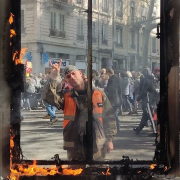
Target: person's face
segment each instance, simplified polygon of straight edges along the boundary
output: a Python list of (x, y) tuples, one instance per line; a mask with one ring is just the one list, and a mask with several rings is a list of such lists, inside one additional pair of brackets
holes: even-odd
[(102, 69), (101, 72), (102, 74), (106, 74), (106, 70), (104, 69)]
[(72, 71), (72, 72), (66, 75), (65, 78), (67, 83), (74, 88), (78, 87), (83, 83), (82, 72), (80, 71)]
[(106, 79), (106, 77), (105, 76), (101, 76), (102, 81), (105, 81)]
[(137, 72), (135, 72), (135, 77), (138, 78), (138, 76), (139, 76)]

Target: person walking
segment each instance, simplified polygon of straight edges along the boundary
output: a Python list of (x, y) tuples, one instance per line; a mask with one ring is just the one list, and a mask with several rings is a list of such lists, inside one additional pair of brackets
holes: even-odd
[[(87, 159), (86, 149), (84, 136), (86, 133), (86, 124), (88, 117), (88, 110), (87, 89), (87, 85), (82, 77), (82, 72), (72, 65), (65, 67), (64, 71), (65, 79), (68, 84), (72, 86), (72, 89), (67, 91), (61, 91), (60, 93), (56, 93), (54, 89), (57, 85), (57, 77), (60, 72), (61, 62), (60, 60), (59, 64), (54, 64), (50, 63), (52, 71), (51, 72), (51, 77), (45, 85), (43, 93), (43, 98), (47, 103), (57, 107), (58, 109), (62, 109), (64, 112), (63, 130), (64, 150), (67, 150), (67, 156), (69, 160), (74, 159), (78, 160)], [(117, 132), (116, 121), (113, 111), (112, 107), (106, 95), (101, 91), (95, 88), (93, 90), (92, 98), (93, 110), (92, 114), (93, 122), (93, 131), (92, 135), (93, 141), (93, 160), (100, 160), (104, 159), (106, 153), (110, 153), (111, 150), (113, 150), (113, 139)]]
[(142, 101), (142, 108), (143, 112), (142, 117), (140, 123), (137, 128), (132, 129), (137, 133), (135, 134), (139, 134), (140, 132), (144, 127), (147, 123), (148, 120), (150, 120), (152, 124), (155, 134), (156, 132), (155, 125), (153, 119), (152, 120), (151, 108), (155, 105), (156, 99), (157, 98), (156, 95), (157, 94), (155, 89), (154, 86), (154, 77), (153, 77), (151, 72), (149, 68), (147, 67), (145, 67), (141, 72), (142, 74), (140, 78), (139, 93), (139, 95), (136, 100), (136, 104), (138, 104), (141, 99)]
[(107, 73), (109, 77), (109, 79), (107, 85), (104, 89), (104, 90), (107, 95), (107, 96), (109, 99), (114, 110), (115, 115), (116, 119), (117, 131), (121, 130), (120, 129), (120, 120), (118, 116), (118, 111), (121, 106), (121, 84), (120, 80), (114, 73), (113, 69), (109, 69), (107, 72)]
[(130, 90), (129, 92), (130, 88), (130, 81), (126, 72), (124, 72), (121, 74), (122, 80), (122, 98), (124, 111), (129, 111), (129, 114), (133, 113), (132, 112), (132, 106), (129, 100), (129, 96)]

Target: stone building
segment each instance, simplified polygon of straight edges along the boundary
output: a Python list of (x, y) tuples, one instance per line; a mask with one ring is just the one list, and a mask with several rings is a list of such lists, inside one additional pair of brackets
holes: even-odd
[[(22, 43), (22, 47), (27, 47), (29, 52), (32, 54), (32, 64), (34, 73), (48, 73), (49, 69), (49, 63), (43, 63), (43, 54), (46, 53), (48, 55), (49, 59), (55, 62), (62, 58), (63, 62), (62, 67), (63, 68), (69, 64), (75, 65), (84, 72), (87, 73), (87, 13), (85, 12), (87, 8), (87, 0), (22, 0), (21, 5), (21, 28), (22, 34), (21, 39)], [(151, 20), (147, 20), (147, 16), (150, 0), (143, 2), (139, 0), (93, 0), (93, 22), (92, 26), (93, 56), (93, 69), (98, 70), (102, 68), (108, 68), (112, 67), (117, 73), (126, 70), (138, 70), (141, 66), (142, 58), (141, 58), (143, 46), (142, 41), (143, 28), (146, 26), (146, 22), (151, 21), (156, 23), (160, 20), (154, 18), (159, 16), (159, 5), (156, 0), (154, 7), (153, 16)], [(152, 31), (150, 35), (149, 48), (149, 53), (148, 57), (152, 69), (159, 66), (159, 40), (155, 38), (157, 33)]]

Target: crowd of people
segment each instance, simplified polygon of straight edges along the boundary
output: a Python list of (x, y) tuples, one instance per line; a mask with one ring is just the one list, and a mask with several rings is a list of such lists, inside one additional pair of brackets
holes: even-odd
[[(115, 74), (114, 69), (107, 69), (103, 68), (101, 72), (93, 71), (92, 78), (92, 82), (93, 92), (92, 96), (93, 110), (93, 124), (95, 131), (93, 136), (96, 140), (93, 148), (94, 159), (99, 160), (103, 158), (105, 153), (109, 153), (113, 148), (113, 138), (120, 129), (121, 115), (130, 115), (138, 113), (138, 109), (142, 109), (143, 112), (141, 120), (138, 126), (133, 129), (136, 134), (139, 134), (146, 124), (149, 119), (156, 133), (156, 129), (153, 123), (152, 115), (155, 110), (158, 99), (159, 83), (160, 72), (158, 68), (152, 73), (148, 67), (144, 67), (141, 71), (128, 71)], [(37, 100), (40, 93), (41, 100), (46, 108), (47, 114), (44, 118), (49, 119), (49, 124), (53, 124), (58, 120), (56, 117), (56, 109), (62, 109), (64, 113), (63, 130), (64, 148), (67, 152), (68, 159), (77, 159), (86, 157), (86, 153), (83, 145), (84, 141), (83, 139), (86, 131), (86, 124), (88, 111), (87, 88), (88, 77), (74, 66), (70, 65), (65, 68), (64, 71), (63, 76), (60, 76), (61, 60), (59, 64), (51, 64), (51, 73), (47, 75), (43, 75), (40, 73), (37, 77), (32, 74), (26, 78), (25, 91), (22, 97), (23, 107), (29, 110), (32, 110), (32, 103), (30, 102), (35, 93)], [(37, 102), (35, 108), (38, 106), (39, 100)]]

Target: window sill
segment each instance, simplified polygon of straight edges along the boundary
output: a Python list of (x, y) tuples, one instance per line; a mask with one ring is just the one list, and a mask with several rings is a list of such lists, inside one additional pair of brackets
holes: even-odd
[(62, 39), (66, 39), (66, 37), (63, 37), (50, 35), (49, 37), (54, 38)]
[(119, 48), (123, 49), (123, 44), (122, 43), (120, 44), (116, 44), (116, 47)]

